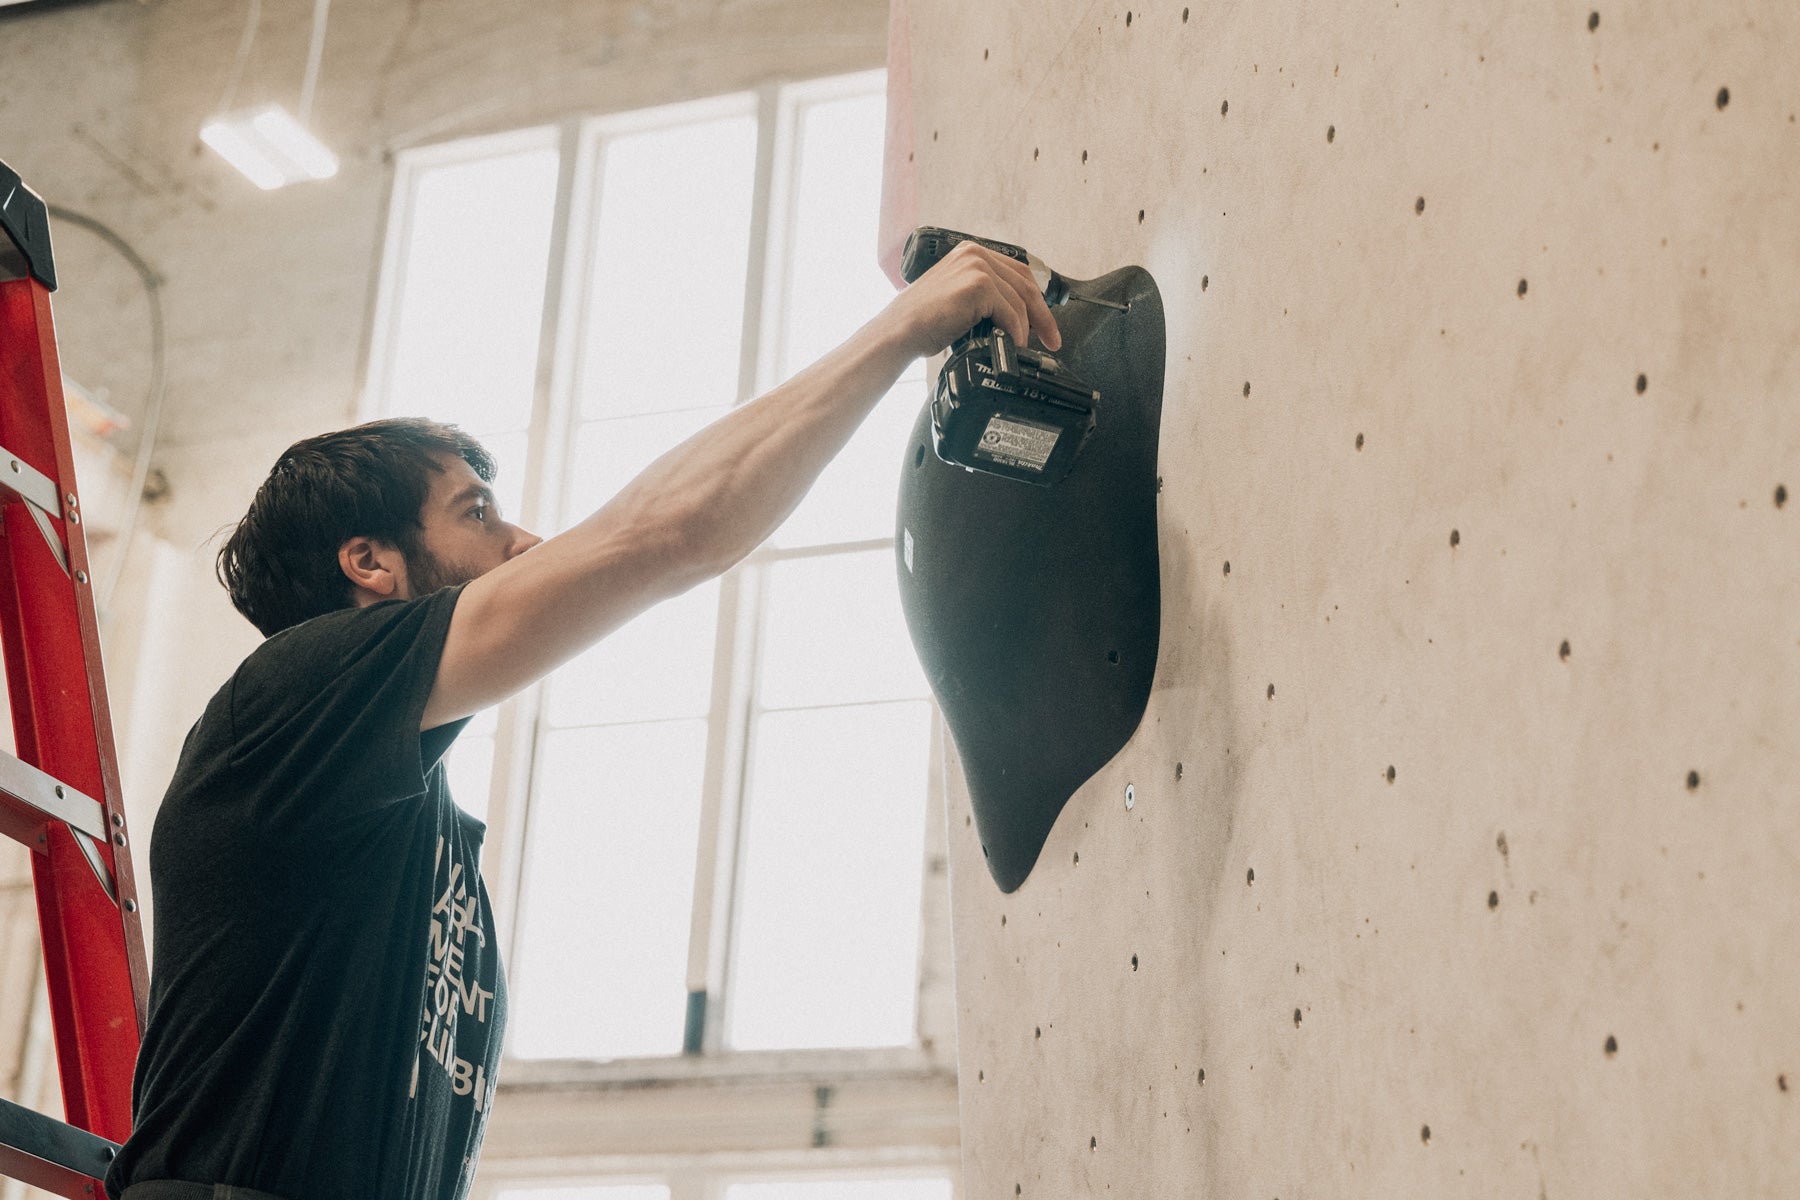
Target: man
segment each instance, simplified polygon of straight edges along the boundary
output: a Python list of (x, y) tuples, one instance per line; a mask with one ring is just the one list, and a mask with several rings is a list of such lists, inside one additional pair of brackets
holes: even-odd
[(134, 1200), (458, 1200), (468, 1193), (493, 1096), (506, 1007), (505, 985), (478, 859), (484, 827), (450, 801), (440, 760), (470, 716), (525, 687), (646, 609), (728, 569), (775, 531), (905, 368), (990, 316), (1016, 338), (1061, 347), (1056, 325), (1026, 266), (965, 242), (826, 358), (662, 456), (600, 510), (546, 542), (503, 520), (491, 494), (492, 458), (460, 430), (421, 420), (383, 421), (299, 442), (282, 455), (219, 556), (219, 574), (238, 608), (268, 637), (210, 701), (188, 739), (156, 821), (150, 862), (157, 917), (149, 1022), (134, 1080), (134, 1130), (107, 1176), (108, 1193)]

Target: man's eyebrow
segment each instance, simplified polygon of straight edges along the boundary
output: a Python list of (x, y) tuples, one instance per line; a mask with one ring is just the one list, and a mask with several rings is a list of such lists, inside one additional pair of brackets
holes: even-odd
[(448, 503), (448, 507), (456, 508), (472, 500), (479, 499), (484, 501), (491, 507), (497, 507), (495, 496), (491, 488), (484, 483), (475, 483), (464, 488), (453, 496)]

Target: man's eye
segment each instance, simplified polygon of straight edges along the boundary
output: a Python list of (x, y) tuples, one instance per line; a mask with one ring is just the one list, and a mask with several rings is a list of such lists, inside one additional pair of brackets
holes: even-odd
[(471, 510), (471, 514), (485, 523), (488, 510), (486, 506), (477, 506)]

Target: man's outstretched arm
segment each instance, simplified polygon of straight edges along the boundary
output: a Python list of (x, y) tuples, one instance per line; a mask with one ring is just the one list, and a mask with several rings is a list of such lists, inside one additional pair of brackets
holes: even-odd
[(420, 727), (429, 729), (497, 703), (559, 666), (647, 608), (730, 569), (780, 527), (869, 413), (915, 358), (935, 354), (980, 320), (991, 318), (1023, 345), (1034, 332), (1052, 349), (1060, 348), (1060, 334), (1027, 266), (966, 242), (912, 285), (837, 349), (783, 385), (726, 415), (655, 461), (606, 505), (572, 528), (468, 583), (452, 617), (436, 681)]

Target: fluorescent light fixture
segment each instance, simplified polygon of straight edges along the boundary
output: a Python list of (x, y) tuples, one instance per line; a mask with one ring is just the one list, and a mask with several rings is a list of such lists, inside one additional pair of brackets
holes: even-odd
[(271, 104), (255, 109), (224, 115), (211, 120), (202, 128), (200, 138), (260, 188), (270, 190), (303, 180), (328, 178), (336, 174), (339, 160), (279, 105)]

